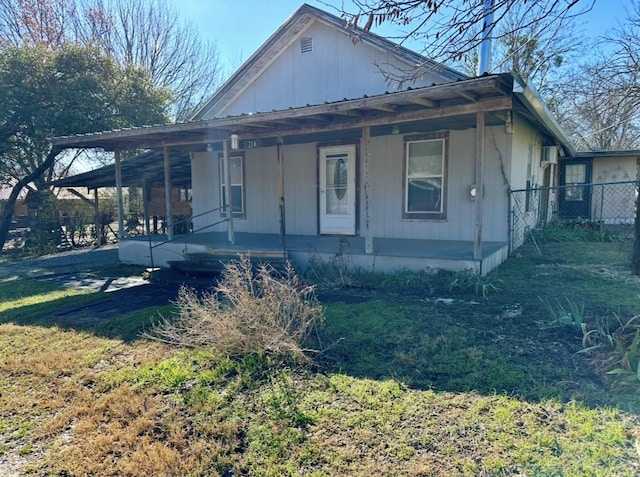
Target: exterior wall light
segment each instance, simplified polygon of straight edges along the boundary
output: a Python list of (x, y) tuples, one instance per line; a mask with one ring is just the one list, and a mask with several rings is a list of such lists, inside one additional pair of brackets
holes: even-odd
[(469, 199), (472, 200), (472, 201), (477, 199), (477, 192), (478, 194), (477, 186), (474, 184), (473, 184), (469, 186)]
[(230, 136), (231, 145), (230, 146), (232, 150), (236, 150), (239, 149), (239, 137), (237, 133), (235, 132), (233, 132)]

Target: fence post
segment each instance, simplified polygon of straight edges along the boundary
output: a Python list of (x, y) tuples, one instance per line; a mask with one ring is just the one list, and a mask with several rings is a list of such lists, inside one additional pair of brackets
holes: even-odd
[(508, 190), (508, 253), (510, 256), (513, 251), (513, 224), (515, 212), (512, 208), (512, 199), (513, 191)]
[(604, 218), (603, 214), (604, 206), (603, 208), (604, 200), (604, 193), (605, 189), (604, 188), (604, 184), (603, 184), (599, 187), (601, 187), (600, 210), (600, 235), (602, 240), (604, 237)]

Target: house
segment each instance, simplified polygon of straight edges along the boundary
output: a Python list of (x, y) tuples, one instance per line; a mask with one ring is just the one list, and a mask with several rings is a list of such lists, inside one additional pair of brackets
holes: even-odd
[[(174, 176), (184, 179), (185, 156), (191, 173), (187, 177), (192, 196), (193, 235), (174, 234), (172, 203), (167, 199), (168, 236), (122, 237), (119, 248), (121, 261), (161, 267), (181, 258), (206, 253), (222, 255), (246, 251), (256, 255), (284, 254), (300, 265), (316, 260), (344, 262), (348, 266), (377, 271), (441, 269), (468, 270), (484, 275), (505, 260), (511, 247), (517, 247), (524, 239), (511, 234), (510, 191), (551, 183), (556, 165), (543, 159), (543, 151), (574, 158), (574, 149), (534, 89), (512, 74), (491, 74), (470, 78), (364, 30), (347, 27), (342, 19), (305, 4), (294, 13), (198, 111), (190, 122), (59, 138), (52, 142), (63, 147), (94, 147), (116, 152), (115, 181), (119, 191), (123, 185), (122, 170), (141, 165), (131, 180), (144, 187), (162, 186), (170, 192)], [(120, 159), (120, 150), (152, 149), (153, 164)], [(400, 79), (411, 71), (412, 81)]]

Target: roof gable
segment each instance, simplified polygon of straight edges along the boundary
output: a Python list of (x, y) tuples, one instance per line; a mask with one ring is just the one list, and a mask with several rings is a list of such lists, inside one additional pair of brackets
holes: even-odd
[[(352, 97), (384, 93), (386, 89), (394, 90), (409, 86), (423, 86), (435, 83), (439, 84), (467, 78), (459, 73), (367, 31), (347, 27), (344, 20), (311, 6), (304, 4), (255, 52), (205, 104), (191, 119), (197, 120), (291, 107), (296, 107)], [(391, 83), (382, 75), (380, 68), (414, 68), (420, 64), (425, 73), (411, 84)], [(307, 59), (300, 50), (300, 41), (312, 39), (311, 48), (322, 47), (324, 51), (312, 52)], [(334, 69), (336, 77), (332, 78), (328, 76)], [(285, 91), (278, 96), (278, 87)]]

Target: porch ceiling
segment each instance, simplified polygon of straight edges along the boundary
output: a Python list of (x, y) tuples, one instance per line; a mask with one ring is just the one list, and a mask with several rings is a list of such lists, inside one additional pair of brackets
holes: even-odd
[[(121, 169), (122, 173), (122, 186), (127, 187), (142, 187), (145, 182), (152, 187), (164, 187), (164, 172), (163, 153), (159, 151), (151, 151), (122, 161)], [(116, 187), (115, 165), (111, 164), (91, 171), (54, 181), (50, 184), (56, 187), (81, 188), (95, 189), (105, 187)], [(171, 156), (171, 171), (172, 185), (176, 187), (191, 188), (191, 169), (189, 153), (182, 151), (172, 151)]]
[[(276, 111), (255, 113), (203, 121), (160, 126), (156, 126), (56, 138), (52, 139), (53, 144), (69, 148), (102, 148), (107, 150), (158, 149), (168, 146), (173, 151), (189, 151), (204, 150), (210, 143), (216, 148), (233, 132), (237, 133), (241, 140), (259, 139), (264, 147), (275, 143), (280, 138), (287, 144), (334, 140), (339, 138), (360, 137), (361, 127), (370, 126), (372, 135), (391, 134), (393, 125), (398, 126), (402, 134), (443, 129), (461, 129), (475, 126), (475, 112), (482, 111), (498, 113), (512, 108), (511, 92), (512, 76), (501, 74), (379, 95), (335, 102)], [(489, 117), (487, 123), (499, 123), (502, 119)]]

